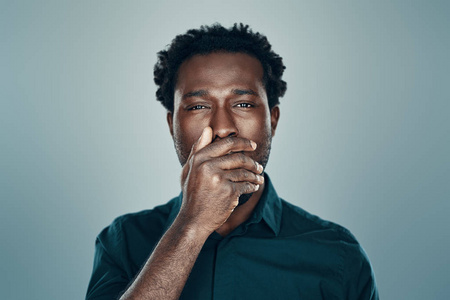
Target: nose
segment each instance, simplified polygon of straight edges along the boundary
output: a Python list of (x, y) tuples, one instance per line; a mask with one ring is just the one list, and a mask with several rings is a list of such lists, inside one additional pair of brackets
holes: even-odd
[(231, 112), (226, 108), (218, 108), (214, 113), (210, 122), (210, 125), (213, 131), (214, 140), (218, 138), (224, 138), (230, 136), (237, 136), (239, 132)]

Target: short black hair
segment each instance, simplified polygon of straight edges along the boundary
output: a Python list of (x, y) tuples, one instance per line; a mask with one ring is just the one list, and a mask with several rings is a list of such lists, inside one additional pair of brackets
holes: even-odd
[(181, 64), (189, 58), (195, 55), (204, 55), (215, 52), (245, 53), (255, 57), (261, 62), (264, 71), (263, 80), (267, 95), (269, 108), (272, 108), (279, 103), (279, 98), (283, 96), (287, 87), (286, 82), (281, 79), (285, 68), (281, 57), (273, 51), (271, 46), (266, 37), (259, 33), (255, 33), (250, 29), (248, 25), (236, 24), (232, 27), (228, 29), (217, 23), (210, 26), (201, 26), (200, 29), (193, 29), (189, 30), (184, 34), (176, 36), (166, 50), (158, 52), (158, 60), (154, 68), (154, 81), (158, 87), (156, 94), (157, 99), (168, 111), (173, 112), (174, 106), (174, 91), (176, 84), (178, 70)]

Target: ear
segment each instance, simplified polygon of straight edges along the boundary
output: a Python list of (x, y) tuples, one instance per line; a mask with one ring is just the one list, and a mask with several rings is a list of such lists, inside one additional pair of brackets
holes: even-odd
[(277, 126), (280, 115), (280, 110), (278, 105), (277, 105), (273, 107), (270, 112), (271, 117), (271, 121), (272, 137), (276, 134), (275, 133)]
[(169, 128), (170, 133), (173, 138), (173, 116), (172, 112), (168, 111), (167, 114), (167, 121)]

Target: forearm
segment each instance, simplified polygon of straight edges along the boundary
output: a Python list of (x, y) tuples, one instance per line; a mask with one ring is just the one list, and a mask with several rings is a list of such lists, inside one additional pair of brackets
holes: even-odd
[(209, 234), (198, 230), (193, 227), (185, 226), (182, 220), (178, 217), (161, 239), (154, 251), (132, 284), (120, 299), (122, 300), (137, 299), (178, 299), (183, 289), (188, 277), (204, 243)]

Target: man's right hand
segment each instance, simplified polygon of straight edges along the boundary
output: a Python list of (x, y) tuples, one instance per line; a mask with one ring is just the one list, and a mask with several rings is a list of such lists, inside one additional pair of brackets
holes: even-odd
[(178, 217), (182, 219), (185, 224), (203, 232), (206, 237), (221, 226), (229, 217), (238, 204), (240, 195), (256, 192), (264, 181), (264, 177), (260, 175), (264, 167), (242, 152), (255, 151), (257, 145), (251, 140), (238, 137), (228, 137), (212, 143), (213, 133), (211, 127), (206, 127), (199, 139), (193, 146), (190, 154), (182, 171), (181, 182), (183, 193), (183, 202)]

